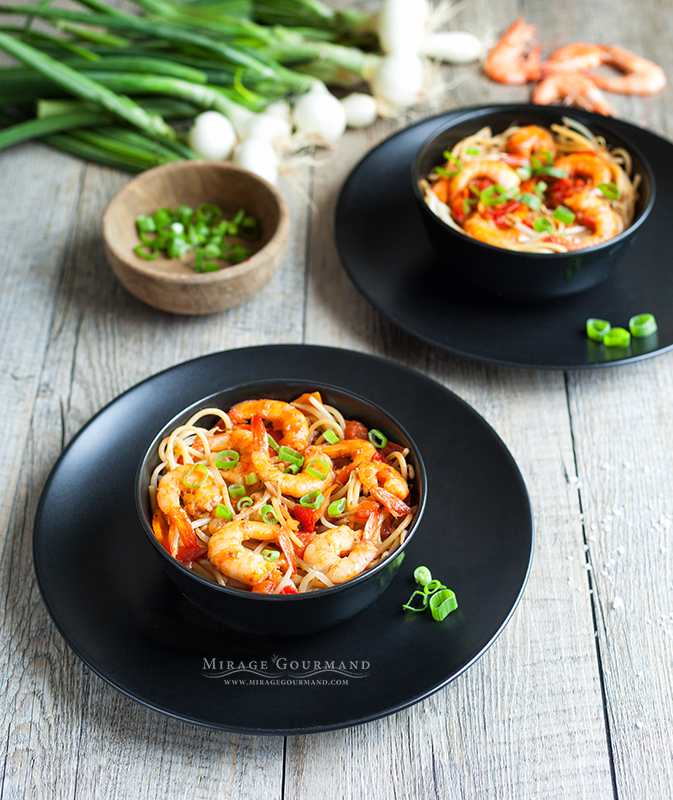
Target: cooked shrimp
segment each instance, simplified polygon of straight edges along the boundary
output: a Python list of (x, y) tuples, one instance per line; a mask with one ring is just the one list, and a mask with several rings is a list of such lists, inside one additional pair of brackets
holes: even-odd
[(309, 423), (303, 412), (288, 403), (282, 401), (269, 399), (262, 399), (258, 400), (249, 400), (238, 403), (229, 411), (229, 417), (235, 423), (241, 423), (251, 420), (256, 414), (273, 423), (274, 429), (281, 430), (283, 434), (280, 444), (302, 451), (307, 446), (309, 435)]
[(666, 79), (664, 71), (658, 66), (649, 60), (639, 56), (624, 48), (615, 46), (603, 46), (603, 61), (626, 74), (618, 76), (612, 76), (596, 75), (592, 77), (597, 86), (604, 90), (619, 93), (641, 95), (649, 95), (657, 93), (665, 87)]
[(508, 153), (530, 157), (533, 154), (541, 151), (545, 151), (550, 153), (553, 160), (556, 153), (556, 144), (552, 133), (548, 130), (539, 126), (533, 125), (528, 125), (520, 128), (509, 137), (506, 144), (506, 149)]
[(403, 501), (409, 494), (409, 488), (407, 482), (398, 471), (390, 464), (384, 461), (363, 461), (357, 467), (358, 475), (363, 485), (370, 491), (374, 488), (381, 487)]
[(194, 469), (194, 465), (182, 465), (164, 475), (159, 482), (157, 490), (157, 505), (169, 522), (169, 541), (172, 554), (176, 555), (179, 537), (185, 546), (197, 546), (198, 542), (188, 514), (195, 518), (208, 516), (222, 499), (221, 490), (209, 471), (201, 484), (197, 488), (188, 486), (185, 482), (186, 477), (189, 483), (199, 484), (203, 478), (202, 469), (196, 470), (187, 478), (188, 473)]
[(521, 179), (514, 168), (502, 162), (485, 159), (476, 159), (468, 163), (463, 164), (459, 174), (452, 178), (449, 190), (449, 194), (452, 201), (461, 195), (463, 191), (472, 181), (482, 178), (490, 179), (497, 185), (506, 190), (516, 188), (521, 184)]
[[(307, 447), (304, 452), (304, 464), (301, 472), (295, 475), (285, 473), (274, 463), (269, 455), (269, 450), (266, 431), (261, 416), (255, 415), (252, 420), (253, 444), (251, 452), (252, 461), (256, 471), (262, 480), (272, 482), (280, 487), (280, 491), (293, 497), (301, 497), (313, 491), (323, 491), (330, 486), (334, 478), (334, 473), (331, 460), (325, 456), (320, 447), (314, 446)], [(327, 466), (327, 475), (323, 478), (318, 478), (307, 472), (307, 468), (316, 459)], [(322, 472), (322, 466), (319, 466), (317, 471)]]
[[(227, 470), (219, 470), (223, 479), (230, 483), (243, 483), (246, 476), (254, 471), (251, 452), (252, 448), (252, 432), (246, 429), (235, 428), (227, 432), (207, 437), (211, 453), (216, 453), (226, 450), (235, 450), (239, 455), (239, 461), (235, 467)], [(198, 439), (192, 447), (197, 450), (203, 449), (202, 443)]]
[(259, 583), (277, 569), (259, 553), (255, 553), (244, 545), (245, 541), (251, 540), (266, 541), (276, 541), (282, 530), (281, 525), (269, 525), (263, 522), (234, 520), (223, 525), (211, 536), (208, 545), (208, 558), (224, 575), (246, 584), (253, 585)]
[(374, 559), (378, 552), (377, 545), (372, 541), (373, 535), (366, 527), (364, 531), (356, 531), (345, 525), (341, 525), (326, 532), (318, 534), (307, 546), (304, 551), (303, 559), (310, 567), (323, 573), (335, 584), (343, 583), (361, 574)]
[(604, 46), (588, 43), (572, 43), (555, 50), (550, 57), (542, 66), (542, 73), (545, 77), (549, 75), (561, 72), (567, 73), (588, 72), (602, 64), (605, 59)]
[(493, 220), (485, 217), (477, 212), (466, 219), (463, 223), (463, 228), (469, 235), (478, 240), (493, 246), (509, 249), (513, 249), (513, 246), (520, 244), (520, 232), (515, 228), (501, 228), (497, 226)]
[(593, 235), (583, 238), (568, 236), (554, 237), (554, 241), (566, 246), (568, 250), (576, 250), (588, 248), (615, 237), (620, 231), (620, 223), (607, 201), (598, 197), (587, 190), (582, 190), (566, 198), (565, 205), (577, 214), (577, 222), (593, 229)]
[(542, 80), (535, 89), (532, 96), (533, 103), (542, 105), (559, 104), (563, 102), (567, 105), (571, 105), (608, 116), (612, 116), (614, 112), (603, 94), (598, 87), (594, 79), (580, 73), (556, 73)]
[(521, 16), (503, 35), (487, 56), (484, 67), (486, 74), (493, 80), (508, 84), (524, 84), (538, 79), (540, 72), (540, 52), (539, 47), (530, 47), (535, 37), (535, 25), (525, 25), (525, 21)]
[(591, 180), (592, 184), (596, 186), (609, 183), (613, 180), (613, 174), (609, 165), (605, 160), (594, 154), (581, 152), (575, 152), (558, 158), (554, 163), (554, 167), (567, 172), (570, 178), (580, 177)]

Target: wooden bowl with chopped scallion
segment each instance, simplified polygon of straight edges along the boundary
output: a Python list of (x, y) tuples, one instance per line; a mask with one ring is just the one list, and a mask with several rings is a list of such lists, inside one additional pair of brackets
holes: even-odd
[(250, 298), (269, 281), (282, 262), (287, 247), (289, 231), (289, 210), (277, 189), (259, 177), (235, 165), (223, 162), (185, 161), (163, 165), (143, 173), (125, 186), (112, 200), (103, 217), (103, 236), (108, 259), (115, 274), (128, 291), (142, 301), (158, 309), (177, 314), (208, 314), (231, 308)]

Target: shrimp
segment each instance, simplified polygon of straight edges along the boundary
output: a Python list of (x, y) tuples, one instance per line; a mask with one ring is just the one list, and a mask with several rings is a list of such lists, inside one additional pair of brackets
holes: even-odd
[(612, 238), (620, 233), (620, 222), (607, 201), (596, 196), (589, 190), (582, 190), (566, 198), (565, 205), (577, 215), (578, 222), (594, 230), (593, 235), (581, 239), (569, 236), (554, 237), (553, 241), (566, 246), (568, 250), (578, 250), (594, 246)]
[[(283, 472), (278, 466), (274, 464), (269, 454), (266, 431), (261, 416), (255, 415), (252, 420), (253, 443), (251, 453), (251, 457), (256, 471), (262, 480), (272, 482), (280, 487), (280, 491), (293, 497), (301, 497), (313, 491), (323, 491), (330, 486), (334, 479), (334, 473), (331, 459), (325, 456), (319, 446), (308, 446), (304, 452), (304, 463), (302, 471), (295, 475)], [(307, 467), (316, 459), (328, 467), (325, 478), (319, 478), (307, 472)], [(318, 465), (318, 471), (323, 472), (322, 466)]]
[(591, 180), (593, 186), (610, 183), (613, 179), (612, 171), (609, 165), (605, 160), (594, 154), (581, 152), (576, 152), (557, 158), (553, 167), (567, 172), (570, 178), (580, 177)]
[(556, 144), (552, 133), (548, 130), (539, 126), (533, 125), (528, 125), (520, 128), (509, 137), (506, 144), (506, 149), (508, 153), (529, 157), (535, 153), (542, 151), (549, 152), (553, 160), (556, 154)]
[(230, 419), (235, 423), (242, 423), (252, 419), (256, 414), (273, 423), (275, 429), (280, 429), (283, 433), (281, 444), (300, 451), (304, 450), (308, 442), (309, 436), (309, 423), (303, 412), (288, 403), (282, 401), (269, 399), (243, 401), (233, 406), (229, 413)]
[(587, 43), (573, 43), (562, 47), (553, 52), (549, 59), (542, 66), (542, 75), (546, 76), (561, 72), (565, 73), (588, 72), (604, 63), (605, 57), (604, 46)]
[[(227, 432), (207, 437), (211, 452), (216, 453), (226, 450), (235, 450), (239, 455), (239, 461), (235, 467), (225, 470), (220, 469), (220, 473), (224, 480), (231, 483), (243, 483), (246, 476), (254, 471), (251, 454), (253, 436), (250, 430), (235, 428)], [(199, 439), (191, 446), (197, 450), (203, 450), (203, 445)]]
[[(310, 567), (323, 573), (335, 584), (343, 583), (362, 573), (376, 557), (378, 550), (376, 543), (372, 541), (375, 535), (375, 527), (368, 522), (365, 530), (357, 532), (344, 524), (318, 535), (307, 545), (304, 551), (303, 559)], [(375, 518), (379, 515), (371, 515), (370, 520)]]
[(506, 190), (520, 187), (521, 179), (515, 169), (503, 162), (485, 159), (476, 159), (468, 163), (463, 164), (459, 174), (452, 178), (449, 190), (449, 194), (452, 202), (461, 195), (473, 180), (484, 178), (490, 179), (497, 185)]
[(478, 213), (475, 213), (463, 222), (463, 227), (466, 233), (478, 240), (493, 246), (509, 249), (514, 249), (514, 245), (520, 244), (520, 232), (515, 228), (501, 228), (497, 226), (493, 220), (485, 217)]
[(211, 536), (208, 545), (208, 558), (224, 575), (246, 584), (255, 586), (277, 569), (259, 553), (255, 553), (243, 544), (247, 540), (276, 541), (282, 530), (281, 525), (270, 525), (263, 522), (234, 520), (223, 525)]
[(612, 76), (596, 75), (592, 77), (598, 87), (607, 91), (626, 94), (649, 95), (657, 93), (665, 87), (666, 79), (664, 71), (658, 66), (649, 60), (639, 56), (624, 48), (615, 46), (603, 46), (604, 56), (603, 61), (626, 74), (618, 76)]
[(523, 18), (519, 17), (513, 25), (505, 32), (500, 40), (492, 49), (487, 56), (484, 67), (486, 74), (493, 80), (508, 84), (524, 84), (538, 79), (540, 72), (540, 52), (539, 47), (531, 47), (531, 43), (535, 36), (535, 25), (526, 25)]
[[(199, 488), (190, 487), (185, 481), (189, 472), (194, 469), (194, 465), (181, 465), (163, 476), (159, 482), (157, 493), (157, 505), (169, 522), (169, 541), (171, 545), (171, 552), (177, 551), (178, 536), (186, 546), (193, 547), (199, 544), (193, 529), (189, 515), (195, 518), (208, 516), (222, 499), (221, 490), (209, 471)], [(195, 470), (188, 478), (189, 483), (199, 484), (202, 475)]]
[(592, 77), (579, 73), (556, 73), (542, 80), (535, 89), (532, 96), (533, 103), (542, 105), (559, 104), (564, 101), (566, 105), (571, 105), (608, 116), (613, 116), (614, 112)]

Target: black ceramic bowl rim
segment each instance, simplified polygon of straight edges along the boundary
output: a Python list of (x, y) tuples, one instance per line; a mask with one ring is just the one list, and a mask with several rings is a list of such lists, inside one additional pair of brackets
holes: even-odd
[[(503, 113), (535, 115), (545, 115), (540, 109), (558, 110), (559, 118), (571, 115), (575, 110), (567, 106), (509, 105), (502, 105), (470, 110), (458, 117), (453, 117), (450, 122), (433, 131), (419, 148), (412, 163), (411, 178), (414, 193), (424, 212), (436, 220), (447, 230), (480, 247), (497, 254), (506, 250), (508, 255), (519, 256), (524, 259), (541, 258), (551, 261), (564, 259), (579, 252), (593, 253), (614, 245), (632, 235), (648, 217), (655, 202), (656, 188), (654, 174), (648, 161), (640, 149), (621, 133), (617, 133), (609, 127), (610, 118), (596, 116), (596, 127), (605, 131), (631, 153), (635, 153), (645, 168), (650, 187), (650, 195), (647, 203), (640, 213), (624, 231), (614, 237), (594, 246), (577, 251), (546, 253), (521, 252), (488, 244), (452, 227), (445, 222), (429, 208), (418, 185), (419, 178), (428, 177), (419, 175), (420, 164), (427, 150), (435, 141), (457, 125), (471, 119), (477, 122), (483, 117)], [(576, 110), (580, 114), (592, 113)], [(593, 124), (586, 126), (592, 128)]]
[[(155, 549), (170, 567), (178, 569), (191, 578), (218, 593), (246, 598), (253, 602), (289, 603), (308, 602), (317, 597), (333, 596), (372, 578), (384, 569), (403, 552), (417, 531), (425, 509), (427, 496), (427, 477), (424, 463), (416, 444), (404, 426), (384, 409), (361, 395), (343, 388), (318, 381), (278, 379), (276, 380), (252, 381), (224, 388), (193, 403), (179, 412), (163, 426), (154, 438), (141, 459), (135, 475), (134, 488), (136, 509), (145, 533)], [(420, 474), (416, 478), (420, 487), (418, 508), (405, 541), (375, 567), (344, 583), (312, 592), (283, 595), (264, 594), (228, 587), (206, 580), (187, 568), (164, 549), (157, 540), (143, 510), (142, 493), (148, 490), (140, 484), (142, 473), (147, 461), (155, 455), (159, 444), (166, 435), (166, 431), (182, 424), (176, 420), (190, 416), (201, 408), (209, 408), (208, 402), (226, 392), (230, 393), (247, 391), (258, 388), (262, 390), (271, 384), (278, 386), (284, 384), (302, 386), (308, 391), (330, 390), (343, 393), (365, 404), (382, 415), (401, 431), (406, 438), (415, 457)]]

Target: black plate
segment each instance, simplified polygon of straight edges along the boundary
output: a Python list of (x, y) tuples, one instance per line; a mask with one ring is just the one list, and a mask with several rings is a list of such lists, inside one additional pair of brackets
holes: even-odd
[[(673, 347), (673, 264), (671, 258), (669, 209), (673, 206), (673, 144), (631, 124), (572, 109), (559, 109), (559, 117), (569, 115), (590, 127), (593, 122), (631, 139), (644, 153), (654, 169), (658, 195), (652, 213), (639, 230), (637, 242), (609, 280), (579, 296), (537, 305), (508, 304), (466, 289), (448, 279), (437, 285), (437, 257), (428, 240), (411, 183), (411, 166), (418, 149), (434, 131), (467, 112), (508, 110), (508, 106), (488, 106), (451, 112), (418, 123), (385, 140), (355, 167), (341, 191), (335, 214), (335, 238), (341, 259), (354, 284), (377, 309), (406, 331), (449, 352), (480, 361), (535, 369), (581, 369), (620, 364), (656, 355)], [(627, 327), (630, 316), (645, 312), (654, 313), (660, 327), (657, 335), (647, 340), (633, 340), (630, 349), (607, 349), (586, 338), (585, 319), (595, 317), (610, 320), (613, 326)], [(536, 107), (511, 106), (514, 120), (515, 112)]]
[[(81, 430), (57, 462), (42, 493), (34, 528), (34, 559), (39, 586), (48, 609), (62, 635), (84, 662), (113, 686), (151, 708), (185, 720), (230, 731), (260, 734), (291, 734), (331, 730), (372, 720), (409, 706), (445, 685), (472, 664), (498, 636), (517, 604), (526, 581), (532, 553), (532, 519), (527, 493), (517, 466), (502, 441), (474, 410), (436, 382), (398, 365), (368, 355), (321, 347), (279, 345), (228, 351), (190, 361), (147, 379), (108, 405)], [(382, 406), (405, 425), (424, 456), (428, 477), (428, 502), (423, 522), (406, 553), (405, 563), (383, 596), (357, 617), (325, 632), (304, 637), (268, 638), (244, 634), (220, 625), (198, 611), (173, 588), (136, 517), (133, 490), (135, 471), (143, 452), (163, 424), (195, 400), (229, 386), (261, 378), (329, 381), (359, 394)], [(461, 607), (439, 624), (428, 614), (406, 617), (400, 608), (414, 589), (412, 569), (424, 563), (455, 592)]]

